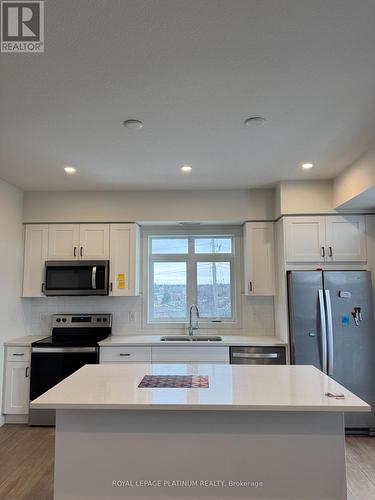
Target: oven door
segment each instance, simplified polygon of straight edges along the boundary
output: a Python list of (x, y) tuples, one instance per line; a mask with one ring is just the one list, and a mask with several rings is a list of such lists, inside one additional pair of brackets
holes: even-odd
[(43, 287), (43, 291), (46, 296), (97, 295), (108, 295), (109, 265), (109, 261), (47, 261), (45, 269), (45, 283)]
[[(30, 401), (35, 399), (50, 389), (86, 364), (98, 364), (99, 360), (99, 347), (74, 347), (64, 348), (32, 347), (30, 378)], [(44, 410), (30, 409), (29, 414), (29, 425), (54, 425), (55, 419), (55, 410)]]

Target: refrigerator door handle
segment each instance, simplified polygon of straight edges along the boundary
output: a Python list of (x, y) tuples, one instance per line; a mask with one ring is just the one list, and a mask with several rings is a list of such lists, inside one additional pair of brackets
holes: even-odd
[(334, 356), (333, 333), (333, 327), (332, 310), (330, 294), (330, 290), (325, 290), (325, 295), (327, 315), (327, 327), (328, 335), (327, 339), (328, 355), (328, 371), (327, 373), (329, 376), (333, 374), (333, 362)]
[(320, 320), (321, 326), (321, 342), (322, 362), (322, 371), (327, 375), (327, 338), (326, 319), (323, 290), (321, 288), (318, 293), (319, 295)]

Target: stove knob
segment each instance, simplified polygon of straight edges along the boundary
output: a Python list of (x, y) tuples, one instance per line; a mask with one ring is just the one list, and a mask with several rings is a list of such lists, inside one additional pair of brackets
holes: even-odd
[(62, 321), (60, 320), (62, 319), (58, 318), (57, 317), (56, 322), (60, 323)]
[(66, 323), (65, 322), (67, 321), (66, 318), (62, 318), (62, 322)]
[(103, 322), (107, 322), (107, 318), (103, 318)]
[(97, 318), (97, 322), (101, 322), (101, 318)]

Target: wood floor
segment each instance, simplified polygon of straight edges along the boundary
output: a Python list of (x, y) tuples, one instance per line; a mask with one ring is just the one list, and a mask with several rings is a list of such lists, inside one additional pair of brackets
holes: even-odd
[(375, 437), (371, 438), (362, 436), (364, 437), (346, 437), (346, 444), (347, 478), (348, 492), (348, 500), (375, 500)]
[(38, 427), (32, 428), (25, 425), (4, 425), (0, 430), (0, 500), (53, 500), (53, 470), (54, 448), (54, 429)]
[[(6, 425), (0, 428), (0, 500), (53, 500), (53, 465), (54, 443), (54, 428), (32, 427), (21, 425)], [(348, 500), (375, 500), (375, 438), (365, 437), (346, 437)]]

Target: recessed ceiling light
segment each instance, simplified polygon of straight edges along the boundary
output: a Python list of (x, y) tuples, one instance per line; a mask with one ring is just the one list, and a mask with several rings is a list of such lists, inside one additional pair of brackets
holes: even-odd
[(186, 164), (181, 167), (181, 171), (184, 173), (188, 173), (192, 171), (192, 167), (189, 165)]
[(311, 169), (313, 166), (313, 164), (311, 163), (303, 163), (302, 165), (302, 169), (307, 170)]
[(256, 116), (252, 117), (250, 117), (244, 121), (245, 126), (259, 126), (264, 124), (266, 120), (265, 119), (264, 117)]
[(64, 169), (66, 173), (71, 175), (72, 174), (76, 173), (76, 168), (75, 168), (71, 166), (68, 166), (64, 167)]
[(141, 120), (133, 119), (127, 119), (129, 120), (125, 120), (123, 123), (124, 126), (129, 129), (136, 130), (143, 128), (143, 122), (139, 121)]

